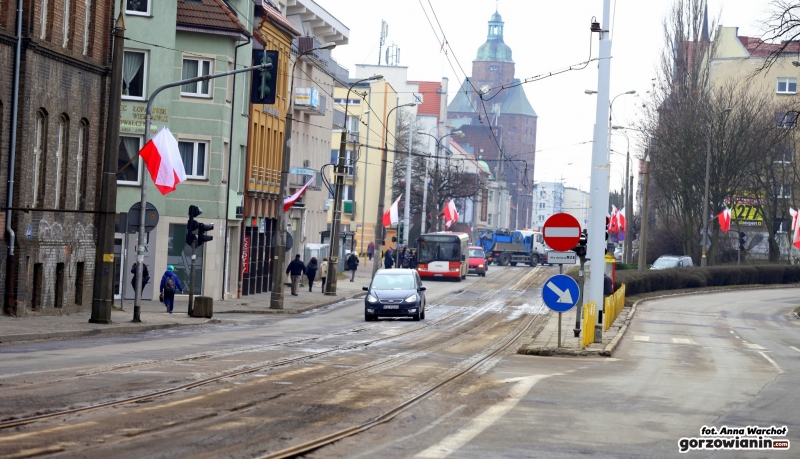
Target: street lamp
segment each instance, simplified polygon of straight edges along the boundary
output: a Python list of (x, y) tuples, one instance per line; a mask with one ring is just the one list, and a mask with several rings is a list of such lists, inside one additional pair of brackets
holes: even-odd
[[(634, 128), (614, 125), (611, 129), (618, 130), (631, 130), (640, 132), (647, 137), (647, 148), (645, 156), (645, 166), (643, 191), (641, 223), (638, 264), (638, 270), (644, 270), (646, 259), (647, 218), (647, 205), (649, 185), (649, 171), (650, 163), (651, 137), (645, 130)], [(629, 227), (629, 219), (626, 217), (626, 226)], [(629, 245), (632, 252), (632, 239)], [(626, 237), (628, 236), (626, 228)]]
[(382, 222), (384, 210), (385, 191), (388, 150), (389, 122), (389, 117), (394, 110), (404, 107), (414, 106), (414, 103), (406, 103), (390, 109), (386, 116), (385, 128), (386, 132), (383, 143), (381, 166), (381, 174), (379, 194), (378, 207), (375, 227), (374, 225), (376, 238), (375, 251), (377, 255), (377, 260), (373, 263), (373, 267), (372, 271), (374, 275), (380, 267), (380, 255), (382, 251), (384, 232), (385, 230)]
[[(623, 135), (626, 139), (627, 146), (626, 153), (625, 191), (625, 207), (628, 207), (628, 212), (633, 216), (632, 205), (632, 179), (630, 173), (630, 152), (629, 148), (630, 144), (628, 135), (623, 130), (617, 133)], [(623, 242), (623, 261), (630, 264), (631, 258), (630, 252), (632, 249), (629, 236), (629, 223), (630, 219), (626, 215), (625, 222), (625, 239)], [(612, 126), (612, 129), (618, 130), (620, 126)]]
[[(713, 126), (713, 115), (709, 121), (709, 132), (707, 144), (707, 152), (705, 178), (704, 205), (704, 214), (703, 218), (704, 224), (702, 249), (701, 266), (707, 266), (708, 225), (709, 223), (710, 204), (708, 195), (709, 191), (710, 173), (712, 146)], [(719, 112), (720, 117), (721, 116), (731, 112), (732, 108), (729, 107)]]
[(348, 132), (347, 127), (347, 116), (349, 104), (349, 94), (355, 86), (363, 82), (382, 80), (383, 75), (373, 75), (373, 76), (359, 80), (349, 86), (346, 96), (345, 111), (345, 124), (341, 134), (340, 146), (338, 158), (336, 166), (334, 170), (335, 182), (334, 200), (333, 207), (330, 237), (330, 251), (327, 278), (327, 290), (323, 293), (328, 296), (335, 296), (337, 286), (336, 269), (339, 259), (339, 245), (342, 197), (345, 171), (346, 145)]
[[(282, 208), (282, 198), (279, 204), (277, 234), (272, 263), (272, 286), (270, 300), (270, 309), (283, 309), (284, 291), (284, 271), (286, 248), (287, 212)], [(310, 49), (300, 54), (294, 61), (290, 74), (290, 82), (289, 103), (287, 108), (285, 124), (285, 140), (281, 166), (280, 187), (281, 198), (287, 195), (288, 175), (290, 171), (292, 127), (293, 117), (292, 118), (294, 96), (293, 89), (295, 68), (301, 57), (314, 51), (322, 49), (330, 50), (336, 47), (335, 42), (328, 42), (318, 47)]]
[[(462, 131), (458, 130), (444, 135), (438, 138), (438, 139), (433, 135), (423, 131), (418, 131), (418, 133), (430, 136), (436, 141), (435, 160), (434, 185), (433, 190), (434, 193), (433, 198), (434, 205), (437, 206), (436, 212), (438, 212), (439, 168), (439, 164), (438, 159), (441, 146), (441, 141), (446, 137), (451, 136), (464, 137), (465, 135)], [(434, 231), (438, 230), (438, 215), (437, 217)], [(427, 190), (427, 185), (424, 189)]]

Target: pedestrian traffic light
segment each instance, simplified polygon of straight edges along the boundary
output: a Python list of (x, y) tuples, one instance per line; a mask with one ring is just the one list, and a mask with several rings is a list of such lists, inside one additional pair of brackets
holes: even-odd
[(201, 209), (197, 206), (191, 205), (189, 208), (189, 219), (187, 223), (186, 245), (192, 246), (197, 240), (197, 236), (195, 233), (198, 227), (198, 222), (194, 219), (203, 213)]
[(251, 103), (256, 104), (260, 104), (271, 105), (275, 103), (278, 66), (278, 51), (266, 50), (253, 50), (253, 65), (268, 64), (272, 64), (271, 68), (262, 70), (255, 70), (253, 76), (251, 86)]
[(605, 246), (606, 246), (605, 250), (605, 254), (608, 254), (608, 250), (609, 230), (611, 220), (609, 216), (606, 216), (605, 221), (606, 222), (605, 229)]
[(587, 230), (584, 229), (581, 234), (578, 243), (573, 250), (579, 258), (584, 258), (587, 253), (587, 242), (588, 238), (587, 234)]
[(403, 224), (399, 224), (398, 227), (397, 239), (401, 241), (403, 241), (404, 230), (404, 226)]
[(739, 232), (739, 251), (744, 251), (745, 249), (746, 237), (746, 233), (744, 232)]
[(202, 223), (198, 223), (197, 226), (198, 231), (197, 238), (197, 245), (199, 246), (214, 239), (212, 235), (204, 234), (209, 231), (213, 231), (214, 227), (214, 223), (206, 224)]
[(432, 214), (430, 213), (428, 214), (427, 215), (427, 222), (426, 227), (427, 227), (429, 231), (434, 231), (434, 219)]

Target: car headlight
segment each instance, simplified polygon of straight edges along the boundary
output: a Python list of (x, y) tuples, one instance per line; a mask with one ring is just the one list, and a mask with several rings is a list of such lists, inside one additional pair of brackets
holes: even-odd
[(419, 297), (416, 293), (411, 295), (404, 300), (404, 302), (408, 303), (412, 303), (417, 301), (419, 298)]
[(379, 301), (376, 297), (371, 294), (367, 296), (367, 302), (374, 303), (378, 303)]
[(485, 267), (484, 264), (480, 264), (479, 266), (478, 264), (478, 268), (483, 268)]

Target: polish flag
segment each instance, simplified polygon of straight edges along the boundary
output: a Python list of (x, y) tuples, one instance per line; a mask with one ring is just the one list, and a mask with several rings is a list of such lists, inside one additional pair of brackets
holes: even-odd
[(625, 231), (626, 223), (625, 206), (618, 212), (617, 216), (618, 224), (620, 232), (624, 232)]
[(608, 227), (608, 233), (619, 233), (619, 226), (617, 218), (618, 214), (618, 209), (612, 204), (612, 210)]
[(792, 226), (792, 230), (793, 236), (792, 243), (796, 248), (800, 248), (800, 224), (798, 224), (798, 217), (800, 217), (800, 212), (794, 210), (790, 208), (790, 212), (793, 218)]
[(287, 212), (296, 201), (304, 194), (307, 189), (313, 182), (314, 178), (312, 177), (305, 185), (291, 196), (284, 199), (283, 212)]
[(145, 161), (148, 170), (155, 185), (160, 192), (165, 195), (175, 190), (178, 184), (186, 179), (185, 172), (177, 141), (165, 125), (139, 152), (139, 156)]
[(718, 214), (718, 218), (720, 226), (721, 231), (725, 232), (725, 233), (729, 232), (731, 223), (731, 210), (726, 208)]
[(399, 222), (399, 202), (402, 197), (402, 195), (394, 201), (389, 210), (385, 212), (382, 218), (382, 222), (384, 227), (388, 227)]
[(456, 208), (455, 204), (453, 200), (449, 200), (442, 212), (445, 218), (445, 227), (448, 228), (455, 222), (458, 221), (459, 215)]

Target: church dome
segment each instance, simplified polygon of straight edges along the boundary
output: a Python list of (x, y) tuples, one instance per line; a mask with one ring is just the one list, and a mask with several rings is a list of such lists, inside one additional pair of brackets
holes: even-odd
[(488, 24), (488, 28), (487, 41), (479, 48), (475, 61), (481, 61), (504, 62), (513, 63), (512, 56), (512, 52), (509, 46), (504, 43), (503, 36), (504, 23), (500, 14), (496, 11), (492, 16)]

